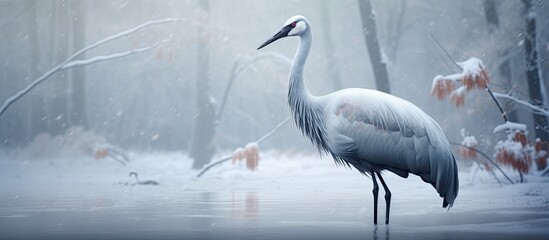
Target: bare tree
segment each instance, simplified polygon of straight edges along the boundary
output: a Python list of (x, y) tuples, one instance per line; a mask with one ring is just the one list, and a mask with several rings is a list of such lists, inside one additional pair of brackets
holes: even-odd
[[(39, 55), (38, 32), (37, 34), (38, 29), (36, 20), (37, 16), (36, 3), (35, 1), (29, 1), (27, 9), (30, 11), (27, 17), (28, 36), (30, 49), (30, 58), (29, 71), (28, 76), (30, 81), (36, 78), (38, 73), (38, 61), (35, 59), (39, 59)], [(26, 131), (26, 136), (30, 137), (35, 135), (40, 127), (41, 122), (39, 117), (42, 113), (38, 110), (41, 103), (40, 96), (34, 96), (28, 100), (27, 111), (25, 115), (25, 124), (28, 125), (24, 127)]]
[(334, 50), (334, 45), (332, 37), (333, 36), (331, 26), (331, 20), (328, 6), (328, 2), (329, 1), (325, 0), (320, 3), (321, 8), (321, 12), (323, 17), (321, 18), (322, 22), (321, 23), (323, 27), (322, 35), (324, 42), (324, 48), (326, 56), (326, 68), (329, 74), (330, 78), (334, 84), (334, 89), (338, 90), (342, 89), (342, 85), (339, 71), (336, 66), (338, 66), (337, 61), (337, 57)]
[[(542, 92), (544, 89), (542, 86), (539, 64), (538, 49), (536, 35), (536, 18), (534, 6), (531, 0), (523, 0), (525, 15), (526, 25), (525, 40), (524, 44), (525, 48), (526, 62), (526, 75), (528, 83), (529, 94), (533, 105), (542, 106), (544, 101)], [(548, 125), (547, 117), (538, 112), (534, 112), (533, 116), (535, 128), (535, 137), (545, 142), (549, 140), (548, 133), (544, 130)]]
[(484, 0), (483, 3), (484, 11), (487, 24), (488, 22), (489, 31), (492, 32), (499, 28), (499, 18), (497, 12), (496, 5), (494, 0)]
[[(67, 98), (66, 92), (68, 83), (66, 74), (61, 74), (52, 79), (53, 84), (49, 85), (49, 93), (46, 97), (48, 100), (46, 106), (46, 111), (47, 115), (46, 120), (48, 123), (48, 129), (51, 134), (55, 135), (62, 134), (65, 130)], [(52, 63), (57, 64), (61, 63), (68, 54), (67, 51), (68, 42), (66, 37), (64, 36), (67, 30), (67, 21), (68, 13), (66, 10), (67, 6), (63, 3), (55, 1), (52, 7), (53, 14), (51, 27), (50, 30), (52, 38), (50, 51), (49, 55)]]
[[(85, 72), (85, 68), (75, 68), (70, 70), (69, 71), (69, 85), (67, 90), (69, 94), (67, 104), (67, 121), (69, 126), (81, 126), (87, 129), (88, 127), (85, 84), (86, 86)], [(85, 1), (69, 1), (69, 14), (68, 23), (70, 27), (69, 31), (70, 33), (70, 43), (69, 53), (71, 54), (85, 47), (86, 20), (85, 11)]]
[[(199, 27), (198, 30), (199, 38), (197, 46), (198, 46), (198, 53), (196, 87), (196, 101), (197, 115), (195, 115), (193, 133), (190, 149), (190, 157), (194, 159), (193, 166), (194, 169), (200, 169), (211, 161), (214, 149), (213, 144), (213, 138), (215, 131), (215, 108), (209, 92), (209, 45), (210, 37), (205, 27)], [(198, 2), (203, 14), (203, 21), (205, 22), (209, 21), (209, 0), (203, 0)]]
[(406, 29), (403, 29), (404, 18), (406, 14), (408, 7), (406, 1), (402, 0), (398, 1), (391, 1), (391, 5), (389, 14), (391, 15), (386, 19), (387, 23), (386, 25), (388, 29), (387, 38), (387, 42), (386, 47), (384, 52), (387, 56), (388, 60), (392, 62), (394, 66), (396, 64), (397, 54), (399, 50), (400, 41), (402, 39)]
[[(483, 0), (483, 6), (484, 14), (487, 25), (488, 32), (496, 37), (497, 31), (499, 28), (499, 17), (495, 0)], [(505, 59), (500, 63), (498, 68), (498, 72), (503, 81), (506, 86), (512, 86), (512, 74), (511, 69), (512, 67), (510, 62), (512, 58), (505, 57), (511, 52), (512, 46), (511, 46), (502, 53), (497, 54), (501, 56), (500, 59)], [(506, 110), (506, 115), (510, 121), (517, 122), (518, 120), (517, 112), (511, 108), (513, 101), (506, 100), (503, 103)]]
[(14, 103), (30, 92), (34, 88), (59, 71), (79, 66), (83, 66), (98, 62), (121, 58), (135, 54), (147, 51), (159, 46), (164, 43), (169, 41), (172, 39), (165, 39), (149, 46), (137, 49), (132, 49), (124, 52), (111, 54), (104, 56), (98, 56), (84, 60), (73, 60), (84, 53), (112, 41), (126, 36), (149, 26), (171, 22), (177, 22), (181, 21), (193, 23), (185, 19), (173, 18), (167, 18), (147, 22), (135, 27), (104, 38), (103, 39), (81, 49), (67, 58), (58, 65), (52, 68), (36, 79), (23, 89), (11, 97), (8, 98), (0, 108), (0, 117)]
[(370, 58), (370, 60), (374, 74), (377, 89), (386, 93), (390, 93), (390, 87), (386, 63), (384, 63), (382, 57), (377, 36), (376, 17), (371, 4), (371, 0), (358, 0), (359, 8), (363, 27), (363, 31), (364, 37)]

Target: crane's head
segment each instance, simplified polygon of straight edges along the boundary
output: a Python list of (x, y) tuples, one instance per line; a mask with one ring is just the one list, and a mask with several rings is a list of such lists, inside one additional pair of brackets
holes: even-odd
[(281, 38), (292, 36), (299, 36), (303, 34), (308, 31), (309, 25), (309, 24), (306, 18), (300, 15), (296, 15), (287, 20), (281, 30), (272, 37), (266, 41), (259, 47), (256, 49), (258, 50)]

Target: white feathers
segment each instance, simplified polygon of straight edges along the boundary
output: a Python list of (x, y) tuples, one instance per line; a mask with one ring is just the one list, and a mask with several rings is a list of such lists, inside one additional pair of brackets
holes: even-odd
[[(415, 129), (422, 128), (431, 129), (439, 129), (438, 125), (427, 115), (415, 105), (407, 101), (389, 94), (369, 89), (363, 89), (354, 88), (347, 89), (333, 93), (324, 97), (324, 101), (331, 103), (325, 110), (326, 115), (334, 114), (336, 108), (345, 103), (348, 103), (356, 106), (356, 110), (361, 112), (370, 119), (375, 121), (373, 123), (385, 129), (395, 126), (400, 130), (406, 125)], [(435, 142), (444, 141), (446, 136), (437, 136), (433, 133), (433, 137), (439, 139), (433, 139)], [(431, 131), (428, 132), (431, 136)]]
[(285, 22), (283, 26), (286, 26), (294, 22), (300, 21), (302, 20), (306, 20), (306, 18), (304, 16), (300, 15), (296, 15), (290, 18)]
[[(358, 169), (365, 172), (388, 170), (402, 177), (406, 177), (410, 173), (420, 176), (423, 180), (432, 184), (444, 199), (444, 205), (452, 206), (458, 190), (457, 167), (449, 144), (441, 128), (434, 120), (413, 104), (400, 98), (378, 91), (366, 89), (346, 89), (319, 98), (323, 104), (324, 115), (326, 126), (326, 138), (329, 151), (335, 151), (335, 156), (343, 156), (344, 160), (350, 163)], [(346, 137), (347, 141), (341, 142)], [(348, 156), (352, 156), (349, 160)]]
[(284, 24), (284, 27), (289, 25), (293, 23), (296, 23), (294, 27), (288, 34), (288, 36), (294, 36), (299, 35), (304, 32), (307, 28), (308, 22), (306, 18), (300, 15), (295, 15), (287, 20)]
[(290, 70), (288, 102), (297, 126), (312, 142), (320, 150), (332, 155), (335, 161), (343, 165), (351, 165), (366, 174), (388, 170), (402, 177), (407, 177), (409, 172), (418, 175), (426, 182), (432, 184), (444, 199), (442, 207), (451, 207), (457, 195), (459, 186), (456, 163), (449, 144), (441, 128), (434, 120), (413, 104), (400, 98), (378, 91), (366, 89), (346, 89), (325, 96), (317, 97), (310, 94), (303, 81), (303, 69), (312, 43), (311, 25), (304, 17), (299, 15), (291, 18), (285, 23), (284, 28), (291, 26), (288, 36), (300, 36), (300, 42)]
[(298, 35), (303, 32), (307, 29), (306, 23), (304, 21), (300, 21), (298, 22), (297, 22), (295, 27), (288, 33), (288, 36), (293, 36)]

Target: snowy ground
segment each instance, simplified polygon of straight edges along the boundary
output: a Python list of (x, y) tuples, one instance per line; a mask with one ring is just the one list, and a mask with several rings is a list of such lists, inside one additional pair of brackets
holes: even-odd
[[(384, 174), (393, 194), (390, 225), (373, 225), (371, 181), (354, 170), (337, 167), (329, 157), (320, 161), (317, 156), (264, 154), (257, 172), (250, 172), (243, 166), (234, 166), (229, 163), (216, 167), (199, 179), (194, 178), (196, 172), (190, 169), (191, 161), (182, 153), (161, 153), (155, 154), (133, 154), (131, 163), (124, 167), (113, 161), (89, 158), (67, 159), (15, 159), (6, 155), (0, 155), (0, 238), (13, 239), (156, 239), (174, 238), (181, 239), (465, 239), (545, 239), (549, 238), (549, 178), (527, 176), (528, 184), (500, 185), (483, 172), (474, 176), (469, 168), (461, 167), (460, 172), (461, 182), (459, 196), (450, 212), (441, 208), (442, 200), (431, 186), (412, 175), (409, 179), (402, 179), (393, 174)], [(134, 181), (127, 175), (132, 171), (138, 172), (141, 180), (153, 179), (159, 182), (158, 186), (133, 185)], [(380, 190), (379, 222), (383, 223), (385, 206), (383, 198), (384, 191)]]

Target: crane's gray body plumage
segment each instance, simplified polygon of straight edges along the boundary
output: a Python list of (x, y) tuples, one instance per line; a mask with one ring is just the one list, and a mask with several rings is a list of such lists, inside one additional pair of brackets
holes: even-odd
[(458, 186), (457, 166), (449, 144), (438, 124), (431, 118), (414, 105), (406, 101), (388, 94), (373, 90), (361, 89), (347, 89), (326, 96), (331, 99), (324, 109), (324, 115), (326, 126), (326, 150), (339, 159), (350, 164), (363, 173), (379, 172), (383, 170), (388, 170), (404, 178), (408, 177), (409, 173), (420, 176), (425, 182), (432, 184), (440, 195), (444, 199), (443, 206), (451, 206), (457, 196)]
[[(295, 56), (291, 66), (289, 83), (288, 102), (297, 126), (312, 142), (320, 151), (330, 154), (338, 164), (351, 165), (362, 173), (371, 175), (387, 170), (405, 178), (411, 173), (420, 176), (422, 180), (432, 185), (443, 199), (443, 207), (451, 207), (458, 193), (459, 183), (456, 163), (448, 141), (440, 127), (434, 120), (413, 104), (400, 98), (379, 91), (367, 89), (345, 89), (320, 97), (311, 95), (307, 89), (303, 80), (303, 68), (312, 43), (312, 33), (310, 23), (303, 16), (293, 16), (286, 24), (290, 22), (304, 22), (306, 26), (303, 31), (295, 35), (300, 37), (300, 42)], [(270, 40), (260, 48), (274, 41)]]

